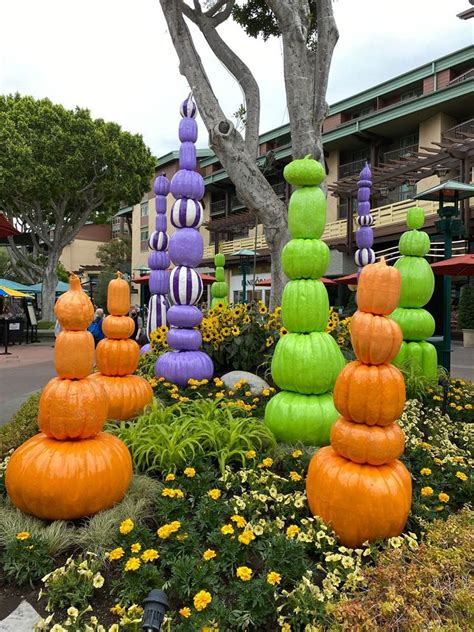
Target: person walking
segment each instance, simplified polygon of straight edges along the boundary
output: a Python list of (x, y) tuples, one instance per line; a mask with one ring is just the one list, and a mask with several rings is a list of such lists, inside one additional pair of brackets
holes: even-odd
[(88, 327), (88, 331), (92, 334), (94, 338), (95, 346), (105, 337), (102, 326), (104, 317), (104, 310), (101, 308), (97, 308), (94, 315), (94, 319), (90, 326)]

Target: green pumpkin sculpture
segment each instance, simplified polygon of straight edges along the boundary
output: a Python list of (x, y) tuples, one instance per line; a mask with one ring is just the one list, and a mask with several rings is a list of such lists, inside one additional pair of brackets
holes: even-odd
[(211, 286), (211, 294), (212, 296), (211, 307), (214, 307), (217, 303), (228, 304), (228, 285), (225, 279), (224, 264), (225, 266), (225, 256), (221, 253), (217, 253), (214, 258), (215, 268), (215, 275), (216, 281)]
[(265, 423), (271, 429), (277, 440), (289, 443), (301, 442), (307, 445), (329, 445), (331, 427), (339, 415), (334, 406), (332, 391), (337, 377), (346, 362), (334, 338), (326, 332), (329, 314), (329, 302), (326, 289), (320, 278), (326, 270), (330, 259), (329, 247), (321, 240), (326, 220), (326, 197), (319, 186), (326, 176), (320, 163), (308, 156), (303, 159), (293, 161), (284, 168), (284, 177), (289, 183), (298, 187), (291, 196), (288, 211), (288, 225), (291, 238), (282, 251), (282, 269), (291, 280), (285, 286), (282, 299), (282, 323), (289, 333), (281, 338), (276, 346), (272, 362), (272, 375), (275, 382), (282, 390), (268, 402), (265, 414)]
[(407, 219), (407, 225), (410, 230), (404, 233), (399, 240), (399, 250), (402, 256), (394, 265), (400, 271), (402, 279), (399, 307), (389, 316), (401, 326), (404, 339), (400, 351), (392, 363), (399, 366), (408, 360), (413, 362), (414, 368), (418, 374), (430, 379), (435, 379), (437, 375), (437, 353), (435, 347), (425, 340), (434, 334), (435, 322), (433, 316), (423, 307), (430, 299), (434, 290), (434, 277), (432, 269), (424, 257), (430, 250), (430, 240), (427, 233), (419, 230), (424, 225), (424, 210), (418, 206), (408, 210)]

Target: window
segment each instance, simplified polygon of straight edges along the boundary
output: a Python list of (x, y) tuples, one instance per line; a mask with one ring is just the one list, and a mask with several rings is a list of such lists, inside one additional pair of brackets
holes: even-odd
[(423, 87), (420, 87), (406, 92), (400, 95), (400, 100), (401, 102), (413, 99), (418, 97), (422, 95), (423, 91)]
[(148, 239), (148, 227), (147, 227), (140, 229), (140, 241), (147, 241)]
[(141, 203), (140, 211), (140, 215), (141, 217), (145, 217), (148, 216), (148, 201)]

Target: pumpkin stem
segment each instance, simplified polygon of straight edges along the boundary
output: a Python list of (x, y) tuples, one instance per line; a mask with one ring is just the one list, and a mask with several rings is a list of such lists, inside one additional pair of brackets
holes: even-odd
[(379, 261), (379, 264), (382, 265), (387, 265), (385, 259), (384, 255), (383, 257), (382, 255)]
[(71, 290), (75, 290), (76, 291), (80, 289), (82, 290), (82, 287), (79, 279), (74, 273), (70, 273), (69, 281), (70, 287)]
[(305, 159), (312, 159), (312, 154), (307, 154), (305, 157)]
[(116, 277), (118, 278), (122, 278), (123, 276), (123, 274), (119, 271), (116, 272)]

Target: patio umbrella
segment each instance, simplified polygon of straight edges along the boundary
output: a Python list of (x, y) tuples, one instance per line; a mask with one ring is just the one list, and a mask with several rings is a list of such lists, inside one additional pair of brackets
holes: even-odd
[(357, 283), (357, 273), (354, 273), (334, 279), (334, 282), (338, 284), (356, 285)]
[(5, 237), (19, 235), (20, 233), (7, 219), (3, 213), (0, 213), (0, 237)]
[(0, 297), (3, 297), (8, 296), (6, 292), (2, 289), (0, 287)]
[(438, 275), (461, 276), (474, 276), (474, 254), (464, 254), (466, 255), (457, 256), (431, 264), (434, 274)]
[(4, 286), (0, 286), (0, 290), (4, 292), (3, 296), (8, 296), (14, 298), (33, 298), (33, 296), (20, 291)]

